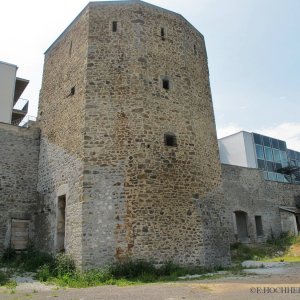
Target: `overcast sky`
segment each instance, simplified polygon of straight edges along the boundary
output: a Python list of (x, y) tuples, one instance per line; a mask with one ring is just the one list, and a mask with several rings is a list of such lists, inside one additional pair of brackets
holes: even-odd
[[(180, 13), (198, 29), (205, 37), (208, 56), (212, 91), (218, 135), (220, 137), (242, 130), (257, 132), (286, 140), (289, 148), (300, 151), (300, 15), (300, 0), (149, 0), (148, 2)], [(36, 115), (37, 111), (39, 92), (41, 86), (44, 52), (85, 6), (89, 2), (82, 0), (35, 0), (2, 0), (0, 6), (0, 60), (19, 66), (17, 76), (31, 80), (22, 97), (30, 100), (29, 115)]]

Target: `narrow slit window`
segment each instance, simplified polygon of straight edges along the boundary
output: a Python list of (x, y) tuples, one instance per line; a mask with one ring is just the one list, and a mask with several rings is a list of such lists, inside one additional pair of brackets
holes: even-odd
[(112, 30), (113, 32), (117, 32), (117, 29), (118, 25), (117, 21), (113, 21), (112, 24)]
[(162, 26), (161, 28), (161, 39), (164, 40), (165, 40), (165, 30)]
[(166, 146), (170, 146), (173, 147), (177, 146), (177, 142), (176, 135), (172, 133), (166, 133), (164, 136), (164, 141)]
[(72, 54), (72, 41), (70, 42), (69, 51), (69, 56), (73, 55)]
[(70, 91), (70, 96), (71, 96), (75, 95), (75, 86), (73, 86)]
[(197, 48), (195, 44), (194, 47), (194, 55), (197, 55)]
[(170, 89), (170, 83), (168, 79), (163, 79), (162, 82), (163, 89), (168, 90)]

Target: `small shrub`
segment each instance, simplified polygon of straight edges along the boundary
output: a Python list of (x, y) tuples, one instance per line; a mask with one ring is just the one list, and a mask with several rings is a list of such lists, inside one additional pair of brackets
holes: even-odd
[(9, 281), (9, 277), (5, 272), (1, 271), (0, 272), (0, 286), (4, 285)]
[(39, 269), (37, 273), (36, 278), (37, 279), (43, 282), (45, 282), (49, 280), (52, 276), (50, 266), (46, 264), (44, 265)]
[(51, 265), (53, 265), (54, 261), (54, 259), (50, 254), (38, 251), (34, 247), (30, 247), (26, 252), (21, 253), (20, 257), (18, 258), (18, 262), (19, 268), (20, 268), (25, 271), (31, 272), (35, 272), (37, 269), (46, 264)]
[(267, 241), (268, 244), (273, 246), (277, 247), (277, 251), (278, 250), (286, 251), (288, 247), (289, 247), (295, 243), (296, 241), (297, 243), (297, 237), (288, 232), (284, 232), (280, 234), (279, 237), (275, 237), (272, 235)]
[(159, 268), (156, 270), (156, 274), (160, 276), (169, 276), (175, 273), (181, 275), (182, 268), (181, 268), (177, 265), (170, 261), (164, 264)]
[(75, 274), (76, 270), (76, 266), (74, 261), (70, 256), (66, 254), (60, 253), (55, 258), (55, 272), (57, 276), (71, 275)]
[(12, 279), (8, 280), (8, 282), (4, 285), (8, 288), (14, 290), (17, 286), (17, 282), (15, 280)]
[(1, 261), (4, 262), (10, 262), (15, 259), (17, 255), (15, 249), (11, 246), (9, 246), (9, 247), (5, 249), (3, 254), (1, 258)]
[(132, 260), (127, 260), (127, 261), (115, 263), (115, 264), (111, 266), (110, 270), (112, 275), (116, 278), (125, 278), (130, 279), (145, 275), (146, 274), (156, 274), (156, 269), (153, 263), (141, 260), (134, 261)]
[(236, 262), (241, 262), (247, 260), (258, 260), (263, 258), (267, 256), (269, 251), (269, 249), (263, 245), (256, 245), (252, 246), (239, 243), (236, 243), (231, 246), (231, 250), (232, 260)]

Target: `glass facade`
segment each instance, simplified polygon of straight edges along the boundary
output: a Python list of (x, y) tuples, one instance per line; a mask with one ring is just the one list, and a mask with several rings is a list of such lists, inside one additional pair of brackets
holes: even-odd
[(280, 173), (281, 169), (288, 166), (289, 159), (288, 158), (288, 150), (284, 141), (253, 133), (253, 139), (255, 146), (257, 162), (258, 168), (264, 171), (264, 176), (266, 180), (276, 181), (283, 182), (290, 182), (289, 175), (284, 175)]
[[(293, 150), (287, 149), (287, 158), (289, 166), (293, 167), (294, 168), (300, 168), (300, 152), (295, 151)], [(295, 183), (300, 184), (300, 171), (299, 169), (291, 176), (293, 176), (292, 181)]]

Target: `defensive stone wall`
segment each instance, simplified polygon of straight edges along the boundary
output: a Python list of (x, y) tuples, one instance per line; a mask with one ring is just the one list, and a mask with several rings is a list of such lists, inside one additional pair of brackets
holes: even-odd
[(36, 191), (37, 183), (38, 160), (40, 145), (39, 137), (40, 133), (36, 124), (29, 128), (23, 128), (3, 123), (0, 123), (0, 213), (0, 254), (6, 248), (10, 246), (11, 230), (11, 225), (12, 219), (21, 220), (25, 220), (29, 222), (29, 239), (33, 240), (35, 231), (34, 223), (34, 219), (38, 204), (38, 196)]
[[(263, 242), (273, 235), (277, 236), (283, 231), (293, 231), (291, 226), (282, 228), (281, 219), (281, 215), (286, 216), (280, 210), (279, 206), (291, 207), (295, 207), (295, 198), (300, 195), (300, 185), (268, 181), (263, 178), (263, 172), (259, 170), (229, 165), (222, 164), (223, 187), (227, 209), (226, 211), (228, 220), (231, 223), (230, 238), (231, 243), (237, 241), (237, 228), (235, 212), (245, 212), (247, 215), (247, 221), (248, 238), (244, 241), (250, 243)], [(262, 221), (263, 236), (257, 236), (255, 216), (260, 216)]]

